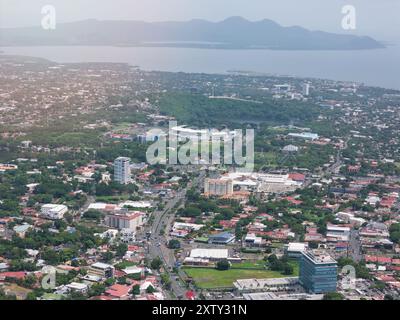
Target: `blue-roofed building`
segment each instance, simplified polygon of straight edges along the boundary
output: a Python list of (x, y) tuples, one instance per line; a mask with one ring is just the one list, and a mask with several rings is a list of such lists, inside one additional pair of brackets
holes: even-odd
[(16, 234), (19, 237), (24, 238), (27, 231), (29, 231), (32, 227), (33, 226), (28, 224), (24, 224), (22, 225), (18, 225), (13, 228), (13, 230)]
[(300, 274), (299, 279), (302, 286), (309, 292), (316, 294), (321, 294), (331, 292), (335, 292), (337, 289), (337, 262), (331, 257), (319, 251), (312, 251), (308, 250), (303, 252), (300, 262)]
[(211, 244), (227, 244), (233, 242), (235, 239), (235, 235), (232, 234), (228, 232), (225, 232), (221, 233), (209, 236), (209, 238), (208, 242)]

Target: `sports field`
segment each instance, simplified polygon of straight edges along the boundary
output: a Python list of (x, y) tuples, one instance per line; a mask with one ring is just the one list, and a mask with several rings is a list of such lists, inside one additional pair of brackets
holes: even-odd
[(225, 271), (221, 271), (211, 268), (194, 268), (188, 267), (183, 269), (188, 276), (192, 278), (198, 287), (203, 289), (224, 288), (228, 288), (233, 287), (233, 282), (239, 279), (249, 279), (254, 278), (258, 279), (271, 278), (277, 278), (286, 277), (279, 272), (267, 270), (243, 269), (239, 269), (233, 268)]

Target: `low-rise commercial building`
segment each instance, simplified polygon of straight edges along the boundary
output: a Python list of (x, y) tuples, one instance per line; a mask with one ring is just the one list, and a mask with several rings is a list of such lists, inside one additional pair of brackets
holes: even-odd
[(230, 243), (234, 241), (236, 236), (228, 232), (219, 233), (219, 234), (211, 235), (209, 237), (209, 243), (212, 244), (221, 244), (225, 245)]
[(327, 227), (327, 231), (326, 236), (328, 240), (337, 241), (349, 241), (350, 234), (351, 228), (346, 226), (341, 226), (328, 224)]
[(99, 262), (92, 264), (88, 270), (88, 275), (96, 276), (107, 279), (113, 277), (115, 268), (111, 265)]
[(255, 293), (249, 293), (243, 294), (244, 299), (247, 300), (261, 300), (263, 301), (282, 300), (286, 301), (291, 300), (322, 300), (324, 295), (322, 294), (310, 294), (302, 293), (282, 294), (278, 294), (271, 292), (259, 292)]
[(228, 249), (203, 249), (197, 248), (199, 249), (192, 249), (190, 255), (191, 258), (210, 259), (208, 260), (216, 261), (226, 259), (228, 259), (229, 255)]
[(41, 207), (41, 214), (45, 217), (49, 219), (56, 220), (62, 219), (64, 216), (64, 214), (68, 212), (68, 207), (64, 205), (54, 204), (46, 204)]
[(299, 277), (289, 277), (287, 278), (281, 278), (259, 279), (240, 279), (236, 280), (233, 284), (236, 289), (240, 291), (248, 292), (255, 291), (283, 291), (287, 292), (290, 291), (294, 291), (300, 287)]
[(119, 229), (117, 230), (128, 229), (134, 231), (136, 231), (139, 227), (143, 225), (143, 218), (145, 214), (142, 212), (124, 212), (116, 211), (116, 212), (108, 214), (105, 219), (105, 222), (108, 227)]

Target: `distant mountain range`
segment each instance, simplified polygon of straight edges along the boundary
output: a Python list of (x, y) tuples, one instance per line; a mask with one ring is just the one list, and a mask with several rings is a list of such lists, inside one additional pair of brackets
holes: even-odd
[(39, 27), (0, 29), (0, 46), (82, 45), (101, 46), (138, 46), (202, 48), (235, 49), (317, 50), (354, 50), (383, 48), (384, 45), (369, 37), (328, 33), (320, 31), (311, 31), (298, 26), (284, 27), (271, 20), (252, 22), (240, 17), (232, 17), (220, 22), (211, 22), (203, 20), (193, 20), (186, 22), (156, 22), (152, 23), (137, 21), (110, 21), (88, 20), (70, 23), (58, 24), (56, 30), (45, 30)]

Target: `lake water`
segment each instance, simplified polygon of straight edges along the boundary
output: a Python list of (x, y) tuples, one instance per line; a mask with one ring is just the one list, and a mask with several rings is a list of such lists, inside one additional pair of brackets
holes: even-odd
[(368, 85), (400, 89), (400, 46), (396, 45), (384, 49), (353, 51), (283, 51), (261, 50), (231, 50), (209, 49), (136, 47), (94, 47), (80, 46), (30, 47), (4, 47), (0, 49), (6, 54), (24, 55), (45, 58), (59, 63), (78, 62), (123, 62), (138, 66), (144, 70), (153, 70), (179, 72), (225, 73), (230, 70), (239, 70), (265, 73), (337, 80), (362, 82)]

